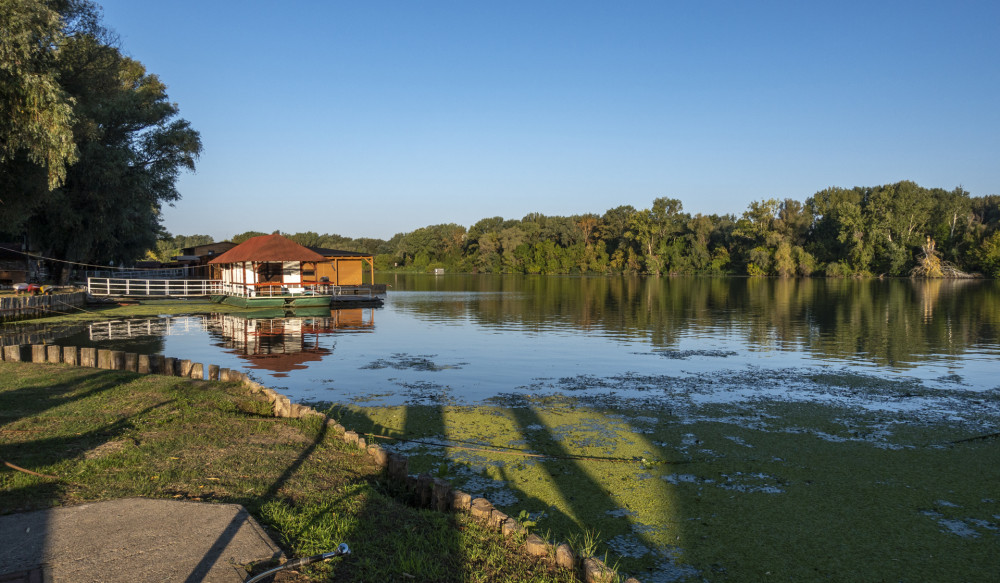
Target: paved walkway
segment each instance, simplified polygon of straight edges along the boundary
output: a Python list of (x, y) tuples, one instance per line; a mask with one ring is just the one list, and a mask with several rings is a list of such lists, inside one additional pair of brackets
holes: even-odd
[(256, 521), (239, 505), (131, 498), (12, 515), (0, 516), (0, 583), (76, 582), (131, 583), (148, 581), (189, 583), (202, 582), (237, 583), (246, 580), (248, 572), (243, 565), (280, 556), (281, 552)]

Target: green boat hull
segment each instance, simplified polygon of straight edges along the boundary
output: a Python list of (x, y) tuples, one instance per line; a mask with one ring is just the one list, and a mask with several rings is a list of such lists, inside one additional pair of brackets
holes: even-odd
[(331, 296), (275, 296), (259, 297), (223, 296), (210, 296), (213, 302), (244, 308), (329, 308), (331, 301)]

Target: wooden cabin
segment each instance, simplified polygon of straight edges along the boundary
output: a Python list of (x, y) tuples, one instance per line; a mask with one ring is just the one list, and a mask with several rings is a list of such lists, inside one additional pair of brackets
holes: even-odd
[[(374, 284), (374, 256), (368, 254), (357, 252), (328, 249), (316, 247), (309, 247), (309, 249), (323, 256), (327, 261), (316, 265), (315, 277), (319, 281), (339, 286), (360, 286), (366, 283), (370, 284)], [(367, 283), (365, 276), (366, 272), (369, 276)]]
[[(209, 265), (218, 265), (221, 269), (222, 295), (218, 301), (246, 307), (253, 305), (264, 307), (287, 305), (303, 306), (310, 305), (321, 305), (320, 297), (324, 295), (326, 306), (330, 301), (329, 295), (317, 293), (316, 265), (326, 261), (325, 257), (278, 234), (272, 234), (252, 238), (209, 261)], [(272, 298), (285, 300), (272, 304), (261, 300)]]
[(239, 245), (226, 241), (183, 248), (180, 255), (172, 259), (180, 265), (188, 267), (190, 276), (195, 278), (214, 279), (221, 279), (222, 268), (218, 265), (210, 265), (211, 260)]

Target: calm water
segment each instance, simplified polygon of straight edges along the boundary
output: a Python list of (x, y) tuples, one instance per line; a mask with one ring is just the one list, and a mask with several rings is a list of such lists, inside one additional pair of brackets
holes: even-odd
[(335, 311), (328, 317), (277, 319), (215, 314), (96, 324), (56, 340), (60, 344), (95, 345), (183, 358), (246, 371), (297, 400), (354, 401), (369, 403), (438, 402), (475, 403), (494, 396), (572, 392), (577, 395), (646, 396), (681, 386), (696, 386), (701, 399), (723, 399), (781, 392), (813, 397), (821, 392), (801, 379), (819, 373), (910, 382), (932, 389), (986, 390), (1000, 386), (1000, 285), (992, 281), (887, 281), (682, 278), (678, 279), (389, 275), (389, 290), (384, 308)]

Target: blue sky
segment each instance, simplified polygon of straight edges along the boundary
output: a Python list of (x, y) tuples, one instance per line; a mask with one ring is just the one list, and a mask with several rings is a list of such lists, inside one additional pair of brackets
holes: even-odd
[(185, 119), (201, 132), (204, 148), (196, 173), (184, 175), (178, 184), (183, 198), (163, 214), (171, 234), (209, 234), (220, 240), (248, 230), (327, 233), (384, 238), (436, 223), (470, 225), (484, 217), (520, 218), (531, 212), (560, 216), (603, 211), (624, 204), (647, 209), (657, 196), (677, 198), (690, 213), (742, 213), (752, 200), (793, 198), (801, 201), (825, 187), (885, 184), (907, 179), (928, 187), (963, 187), (975, 196), (1000, 193), (1000, 2), (941, 2), (489, 1), (176, 1), (100, 0), (106, 24), (120, 34), (123, 50), (163, 80)]

